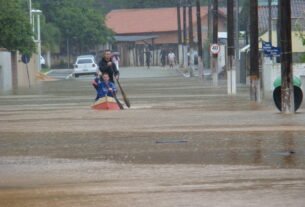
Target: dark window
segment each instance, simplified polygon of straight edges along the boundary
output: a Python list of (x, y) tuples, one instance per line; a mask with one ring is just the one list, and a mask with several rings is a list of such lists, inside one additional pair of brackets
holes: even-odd
[(88, 64), (93, 63), (92, 59), (79, 59), (77, 62), (77, 64)]

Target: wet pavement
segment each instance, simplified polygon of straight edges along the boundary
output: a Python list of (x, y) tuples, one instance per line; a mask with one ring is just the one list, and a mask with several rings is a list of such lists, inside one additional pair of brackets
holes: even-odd
[(281, 115), (275, 108), (268, 93), (261, 104), (250, 103), (248, 87), (240, 86), (237, 95), (232, 97), (226, 95), (225, 81), (220, 81), (219, 87), (213, 88), (209, 80), (202, 81), (198, 78), (184, 78), (176, 71), (163, 68), (153, 68), (149, 70), (141, 68), (121, 68), (121, 82), (132, 104), (132, 108), (121, 111), (94, 111), (90, 109), (95, 93), (90, 84), (91, 77), (83, 77), (76, 79), (42, 82), (34, 88), (8, 92), (0, 94), (0, 206), (16, 207), (23, 206), (36, 207), (46, 206), (81, 207), (162, 206), (166, 207), (179, 206), (213, 206), (217, 207), (238, 206), (305, 206), (305, 122), (304, 105), (296, 115)]

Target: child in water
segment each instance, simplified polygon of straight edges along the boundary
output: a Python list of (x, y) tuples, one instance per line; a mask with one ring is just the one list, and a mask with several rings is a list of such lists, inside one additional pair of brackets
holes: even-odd
[(110, 81), (110, 78), (108, 73), (103, 73), (101, 77), (97, 76), (92, 83), (93, 87), (96, 89), (97, 95), (95, 101), (96, 101), (100, 98), (107, 96), (109, 96), (114, 97), (114, 96), (117, 91), (115, 84)]

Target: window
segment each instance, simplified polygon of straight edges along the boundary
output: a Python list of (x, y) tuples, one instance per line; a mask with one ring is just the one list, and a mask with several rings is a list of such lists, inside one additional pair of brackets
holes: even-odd
[(77, 64), (88, 64), (93, 63), (92, 59), (79, 59), (77, 62)]

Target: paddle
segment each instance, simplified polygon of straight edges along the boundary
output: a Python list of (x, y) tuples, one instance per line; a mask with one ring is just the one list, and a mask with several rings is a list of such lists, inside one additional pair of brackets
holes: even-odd
[(124, 110), (124, 108), (122, 104), (120, 102), (116, 95), (116, 93), (111, 90), (109, 90), (110, 86), (109, 88), (108, 84), (105, 83), (105, 84), (107, 88), (112, 94), (113, 98), (114, 98), (118, 105), (121, 110)]
[[(126, 94), (121, 85), (118, 79), (115, 78), (116, 81), (120, 89), (121, 93), (123, 97), (123, 99), (127, 107), (130, 108), (130, 104), (129, 99), (128, 99)], [(113, 75), (115, 75), (115, 73), (113, 67), (114, 64), (111, 62), (112, 63), (110, 67), (112, 71)]]
[(123, 97), (123, 99), (127, 107), (130, 108), (130, 104), (129, 99), (128, 99), (126, 94), (121, 85), (118, 79), (116, 79), (118, 85), (120, 89), (121, 93)]
[(124, 110), (124, 107), (123, 106), (118, 99), (115, 93), (114, 94), (112, 91), (113, 97), (119, 106), (120, 109), (123, 110)]

